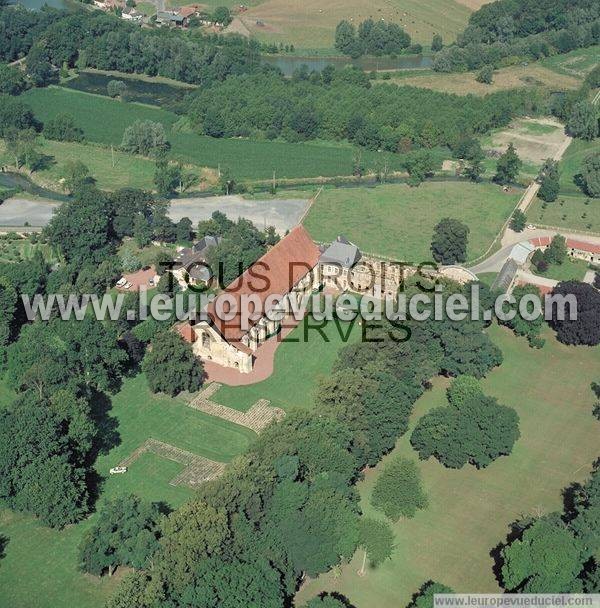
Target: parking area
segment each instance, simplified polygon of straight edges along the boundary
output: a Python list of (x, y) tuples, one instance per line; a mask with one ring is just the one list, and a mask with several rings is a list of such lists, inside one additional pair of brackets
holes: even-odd
[[(220, 211), (233, 220), (243, 217), (251, 221), (260, 229), (273, 225), (279, 234), (283, 234), (299, 223), (309, 204), (309, 199), (280, 199), (262, 200), (244, 199), (239, 195), (179, 199), (172, 200), (169, 215), (175, 222), (187, 216), (195, 226), (201, 220), (209, 219), (214, 211)], [(19, 196), (7, 200), (0, 205), (0, 227), (21, 227), (25, 226), (42, 227), (48, 224), (55, 210), (62, 203), (40, 199), (29, 199)]]

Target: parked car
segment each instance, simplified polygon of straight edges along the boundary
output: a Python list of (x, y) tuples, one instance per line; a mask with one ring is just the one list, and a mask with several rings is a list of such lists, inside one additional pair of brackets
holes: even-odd
[(127, 472), (127, 467), (122, 466), (118, 466), (110, 469), (110, 471), (109, 471), (111, 475), (116, 474), (123, 474)]
[(123, 277), (117, 281), (117, 287), (124, 287), (127, 282), (127, 280)]
[(530, 224), (526, 226), (528, 230), (532, 230), (536, 229), (535, 225), (531, 224)]

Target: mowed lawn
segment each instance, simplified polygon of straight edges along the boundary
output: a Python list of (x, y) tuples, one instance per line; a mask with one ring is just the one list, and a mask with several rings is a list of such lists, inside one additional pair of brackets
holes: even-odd
[[(48, 120), (60, 113), (70, 113), (74, 118), (75, 122), (84, 132), (87, 141), (117, 148), (121, 144), (124, 130), (137, 120), (149, 120), (162, 123), (165, 127), (171, 147), (171, 158), (187, 163), (214, 168), (229, 167), (236, 179), (271, 179), (274, 171), (277, 178), (318, 177), (344, 176), (352, 173), (355, 149), (352, 145), (321, 142), (301, 143), (289, 143), (281, 141), (260, 141), (245, 139), (217, 139), (177, 130), (172, 128), (180, 118), (177, 114), (155, 107), (134, 103), (123, 102), (106, 97), (59, 87), (52, 86), (47, 88), (38, 88), (27, 91), (21, 97), (32, 109), (37, 118), (43, 122)], [(365, 165), (371, 167), (383, 160), (382, 155), (371, 151), (362, 151), (362, 158)], [(389, 166), (392, 170), (401, 170), (401, 155), (387, 154)], [(132, 158), (132, 162), (140, 160)]]
[(338, 351), (344, 346), (361, 339), (362, 328), (355, 323), (329, 321), (322, 328), (320, 323), (307, 316), (279, 345), (275, 355), (273, 375), (264, 381), (246, 386), (222, 386), (213, 398), (217, 402), (244, 411), (251, 407), (260, 398), (270, 399), (272, 405), (287, 410), (295, 408), (307, 408), (312, 406), (319, 378), (328, 375), (337, 357)]
[[(494, 564), (490, 551), (505, 540), (511, 522), (530, 514), (538, 515), (562, 509), (562, 490), (573, 482), (585, 480), (597, 456), (600, 439), (600, 425), (591, 414), (594, 400), (589, 384), (597, 379), (600, 366), (600, 348), (570, 347), (558, 344), (548, 330), (546, 346), (540, 350), (530, 349), (524, 339), (516, 338), (508, 330), (494, 326), (489, 333), (504, 353), (504, 364), (481, 383), (486, 393), (515, 408), (519, 415), (521, 436), (510, 456), (502, 457), (481, 471), (469, 466), (459, 470), (446, 469), (434, 459), (419, 461), (409, 442), (410, 430), (398, 443), (394, 452), (418, 461), (430, 506), (411, 519), (401, 519), (394, 527), (396, 547), (392, 559), (361, 577), (357, 576), (362, 553), (343, 569), (339, 579), (328, 574), (307, 584), (298, 598), (299, 606), (322, 590), (337, 591), (345, 595), (356, 608), (396, 608), (408, 605), (411, 597), (425, 581), (432, 579), (450, 586), (457, 592), (500, 592), (492, 569)], [(411, 420), (411, 427), (429, 408), (446, 405), (445, 392), (449, 381), (439, 378), (434, 383), (434, 387), (419, 400)], [(369, 499), (374, 483), (382, 469), (382, 464), (366, 473), (366, 479), (359, 484), (363, 510), (369, 516), (384, 517), (370, 507)]]
[(418, 0), (375, 0), (367, 4), (359, 0), (348, 0), (344, 2), (324, 3), (319, 0), (305, 0), (301, 2), (294, 2), (290, 0), (267, 0), (239, 15), (242, 21), (255, 37), (260, 40), (288, 44), (294, 44), (297, 49), (309, 49), (332, 48), (334, 44), (335, 28), (341, 20), (352, 20), (356, 24), (370, 17), (376, 20), (383, 19), (399, 24), (410, 34), (413, 40), (426, 45), (430, 44), (434, 33), (440, 33), (446, 43), (451, 43), (467, 24), (471, 10), (462, 4), (453, 0), (433, 0), (429, 2)]
[(600, 232), (600, 200), (582, 195), (578, 196), (565, 196), (560, 194), (555, 202), (545, 204), (540, 198), (535, 198), (527, 213), (527, 218), (531, 223), (551, 226), (566, 230), (579, 230)]
[(534, 274), (558, 281), (565, 281), (572, 280), (583, 281), (584, 278), (587, 271), (590, 267), (588, 263), (582, 260), (567, 257), (567, 259), (560, 265), (551, 264), (545, 273), (537, 272)]
[[(95, 469), (105, 480), (101, 487), (101, 496), (97, 507), (108, 498), (133, 492), (147, 500), (164, 502), (175, 508), (194, 494), (190, 488), (170, 486), (168, 482), (181, 471), (181, 465), (152, 454), (145, 454), (132, 464), (125, 475), (109, 476), (108, 471), (150, 437), (209, 458), (226, 462), (244, 450), (256, 436), (252, 431), (188, 408), (182, 400), (152, 396), (147, 389), (144, 376), (140, 375), (125, 381), (121, 391), (114, 397), (106, 418), (108, 426), (115, 427), (119, 444), (98, 458)], [(5, 551), (6, 557), (0, 561), (0, 605), (12, 608), (54, 608), (70, 606), (81, 608), (101, 608), (115, 588), (121, 573), (114, 579), (92, 577), (79, 572), (77, 568), (77, 548), (86, 529), (94, 524), (96, 516), (61, 531), (51, 530), (29, 516), (0, 508), (0, 533), (10, 539)], [(10, 393), (0, 385), (0, 401)]]
[(513, 210), (521, 195), (520, 191), (504, 193), (499, 186), (491, 184), (475, 184), (464, 182), (425, 182), (417, 188), (411, 188), (405, 184), (389, 184), (370, 188), (324, 189), (311, 208), (304, 222), (305, 226), (316, 241), (327, 242), (342, 234), (355, 243), (365, 251), (395, 258), (402, 261), (417, 262), (431, 260), (430, 244), (435, 225), (443, 218), (448, 217), (457, 219), (465, 223), (470, 229), (468, 252), (469, 259), (474, 259), (486, 251)]

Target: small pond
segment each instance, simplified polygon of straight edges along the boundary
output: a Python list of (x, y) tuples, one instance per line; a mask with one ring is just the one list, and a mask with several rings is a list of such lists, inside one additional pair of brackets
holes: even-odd
[(77, 77), (64, 83), (62, 86), (77, 90), (107, 96), (107, 84), (112, 80), (121, 80), (127, 85), (126, 97), (127, 101), (143, 103), (171, 109), (184, 99), (186, 94), (193, 90), (193, 88), (158, 82), (151, 82), (136, 78), (130, 78), (124, 75), (108, 75), (100, 73), (84, 71), (80, 73)]

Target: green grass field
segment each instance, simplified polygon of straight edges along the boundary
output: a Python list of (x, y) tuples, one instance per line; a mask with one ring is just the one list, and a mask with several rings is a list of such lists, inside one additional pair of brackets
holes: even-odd
[(556, 201), (546, 204), (538, 198), (534, 199), (527, 212), (527, 217), (529, 222), (560, 228), (575, 230), (582, 230), (596, 232), (600, 232), (600, 200), (583, 196), (567, 196), (559, 195)]
[[(459, 470), (445, 469), (436, 459), (420, 461), (408, 442), (410, 432), (400, 439), (394, 452), (375, 468), (367, 471), (365, 480), (359, 485), (365, 515), (382, 518), (381, 514), (373, 510), (368, 502), (374, 483), (389, 458), (400, 454), (418, 461), (430, 507), (417, 513), (413, 520), (402, 519), (394, 526), (396, 547), (392, 559), (361, 577), (357, 576), (362, 553), (343, 569), (339, 578), (328, 574), (308, 583), (296, 600), (299, 606), (322, 590), (341, 592), (357, 608), (396, 608), (408, 605), (411, 597), (425, 581), (432, 579), (450, 586), (457, 592), (499, 592), (490, 551), (506, 539), (509, 524), (522, 516), (562, 510), (561, 490), (573, 482), (585, 479), (598, 455), (600, 440), (600, 425), (592, 416), (593, 395), (589, 387), (591, 381), (597, 378), (600, 365), (600, 347), (569, 347), (559, 344), (547, 330), (547, 344), (541, 351), (529, 348), (525, 339), (517, 338), (508, 330), (494, 326), (489, 330), (493, 339), (503, 351), (505, 362), (482, 382), (485, 392), (516, 409), (520, 417), (521, 436), (510, 456), (502, 457), (482, 471), (469, 466)], [(433, 388), (418, 401), (410, 425), (431, 408), (445, 404), (446, 379), (437, 378)]]
[(330, 241), (341, 233), (365, 251), (413, 262), (431, 260), (430, 244), (434, 226), (444, 217), (457, 218), (470, 227), (468, 258), (472, 259), (484, 253), (496, 236), (502, 225), (514, 208), (520, 196), (521, 192), (505, 193), (496, 185), (461, 182), (427, 182), (416, 188), (411, 188), (404, 184), (383, 185), (371, 188), (335, 189), (324, 189), (310, 210), (304, 222), (313, 239), (323, 242)]
[(567, 149), (559, 165), (561, 193), (566, 194), (582, 194), (581, 189), (574, 183), (574, 177), (581, 172), (582, 163), (587, 156), (593, 152), (598, 151), (598, 143), (595, 141), (588, 141), (580, 139), (574, 139)]
[[(112, 399), (112, 407), (108, 412), (108, 417), (116, 419), (120, 443), (96, 461), (96, 471), (106, 479), (102, 486), (101, 501), (123, 494), (134, 493), (148, 500), (165, 502), (175, 508), (193, 494), (189, 488), (172, 486), (168, 483), (181, 469), (180, 465), (151, 454), (145, 454), (133, 463), (125, 475), (109, 476), (108, 471), (150, 437), (163, 441), (205, 457), (226, 462), (244, 450), (256, 436), (252, 431), (188, 408), (182, 400), (150, 395), (144, 378), (140, 375), (125, 381), (121, 391)], [(0, 508), (0, 532), (10, 539), (0, 566), (0, 587), (2, 594), (0, 605), (15, 608), (54, 608), (70, 606), (81, 608), (101, 608), (116, 586), (119, 576), (113, 580), (85, 575), (77, 571), (77, 549), (84, 531), (96, 521), (93, 515), (85, 521), (61, 531), (52, 530), (39, 524), (33, 517)], [(0, 402), (11, 393), (0, 384)]]
[[(23, 100), (30, 105), (36, 116), (43, 122), (62, 112), (70, 113), (79, 127), (83, 129), (87, 141), (117, 147), (121, 144), (124, 130), (136, 120), (150, 120), (161, 123), (165, 126), (171, 146), (171, 157), (184, 162), (213, 168), (228, 166), (237, 179), (271, 179), (274, 170), (278, 178), (285, 178), (351, 175), (355, 148), (351, 145), (319, 142), (295, 144), (277, 141), (259, 141), (239, 139), (219, 139), (173, 130), (173, 125), (181, 118), (174, 113), (158, 108), (135, 103), (126, 103), (105, 97), (58, 87), (43, 88), (31, 89), (22, 95)], [(363, 163), (369, 168), (382, 159), (382, 155), (376, 152), (362, 151)], [(400, 169), (401, 156), (389, 154), (389, 169)], [(110, 157), (110, 151), (103, 159), (104, 172), (110, 173), (112, 168), (105, 166)], [(132, 162), (141, 160), (128, 157)], [(145, 168), (141, 173), (148, 174)], [(133, 175), (138, 172), (132, 168)]]
[(597, 65), (600, 52), (600, 45), (578, 49), (565, 54), (550, 57), (542, 59), (539, 63), (544, 66), (558, 73), (579, 78), (583, 78), (589, 72)]
[(152, 189), (155, 163), (147, 159), (130, 155), (116, 150), (111, 150), (97, 145), (60, 142), (40, 139), (40, 152), (55, 159), (48, 168), (38, 172), (39, 176), (43, 179), (54, 183), (61, 179), (65, 164), (69, 161), (79, 160), (87, 166), (96, 180), (99, 188), (108, 190), (112, 190), (124, 187), (131, 187), (145, 189)]
[(284, 339), (276, 351), (273, 375), (262, 382), (247, 386), (234, 387), (224, 386), (216, 393), (214, 400), (224, 405), (245, 411), (261, 398), (269, 399), (272, 405), (287, 410), (291, 408), (307, 408), (313, 405), (314, 393), (319, 377), (328, 375), (337, 356), (338, 350), (346, 344), (360, 339), (361, 329), (358, 325), (330, 322), (323, 328), (323, 336), (314, 326), (319, 324), (308, 317)]
[(582, 281), (589, 267), (588, 263), (582, 260), (575, 259), (568, 257), (563, 264), (557, 265), (550, 265), (547, 271), (543, 273), (535, 273), (541, 276), (558, 281), (564, 281), (573, 280)]

